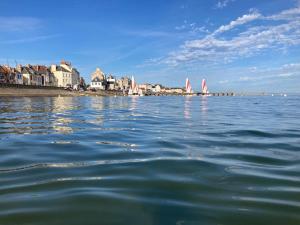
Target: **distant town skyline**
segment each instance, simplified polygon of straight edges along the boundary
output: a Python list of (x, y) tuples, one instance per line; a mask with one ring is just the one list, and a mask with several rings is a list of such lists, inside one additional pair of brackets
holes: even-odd
[(23, 64), (45, 64), (50, 65), (64, 59), (73, 63), (88, 83), (93, 72), (98, 66), (106, 73), (121, 77), (125, 75), (134, 75), (137, 83), (160, 83), (167, 86), (185, 87), (185, 78), (189, 77), (193, 90), (200, 90), (202, 78), (206, 78), (209, 89), (215, 91), (255, 92), (259, 91), (272, 92), (300, 92), (300, 0), (294, 0), (185, 0), (147, 1), (129, 0), (95, 1), (91, 0), (81, 1), (36, 1), (32, 0), (20, 1), (1, 0), (0, 4), (1, 10), (0, 23), (0, 64), (8, 63), (14, 67), (16, 63)]

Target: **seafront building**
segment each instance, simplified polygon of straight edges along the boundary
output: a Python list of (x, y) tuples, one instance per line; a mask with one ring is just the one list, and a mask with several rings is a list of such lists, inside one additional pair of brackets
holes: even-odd
[(0, 83), (9, 83), (10, 77), (9, 79), (10, 75), (10, 69), (6, 66), (0, 66)]
[(109, 75), (106, 80), (107, 80), (107, 89), (110, 90), (117, 90), (120, 88), (117, 86), (116, 79), (114, 76), (110, 75)]
[(91, 79), (90, 88), (96, 90), (107, 90), (124, 91), (128, 91), (131, 85), (131, 79), (128, 77), (123, 77), (120, 79), (118, 79), (114, 76), (110, 74), (111, 75), (105, 75), (105, 73), (99, 68), (97, 68), (96, 71), (91, 74)]
[(0, 65), (0, 83), (5, 84), (11, 84), (26, 85), (39, 86), (62, 87), (73, 87), (82, 83), (80, 79), (80, 74), (77, 69), (72, 67), (71, 63), (65, 61), (61, 61), (60, 65), (51, 65), (50, 67), (43, 65), (29, 65), (23, 66), (19, 64), (14, 68), (7, 65)]
[[(105, 73), (99, 68), (97, 68), (96, 71), (91, 74), (91, 78), (90, 89), (95, 90), (104, 90), (121, 91), (124, 93), (128, 93), (132, 85), (132, 80), (127, 76), (121, 77), (119, 80), (116, 76), (110, 75), (105, 75)], [(152, 84), (147, 83), (143, 84), (136, 85), (138, 92), (142, 95), (149, 95), (163, 93), (164, 89), (165, 90), (163, 86), (159, 84)]]
[(51, 65), (51, 74), (52, 72), (57, 81), (57, 86), (60, 87), (69, 87), (73, 88), (75, 86), (73, 85), (78, 85), (80, 81), (80, 75), (78, 71), (74, 68), (73, 68), (71, 63), (63, 60), (59, 66), (55, 65)]
[(31, 66), (29, 65), (22, 67), (24, 66), (19, 65), (18, 68), (21, 73), (22, 73), (23, 79), (23, 84), (26, 85), (40, 85), (40, 87), (42, 83), (41, 81), (41, 77), (35, 73), (35, 72)]
[(144, 95), (145, 94), (152, 94), (159, 93), (161, 92), (163, 87), (161, 86), (163, 85), (157, 84), (152, 85), (154, 84), (145, 83), (147, 84), (142, 84), (138, 85), (138, 89), (142, 91)]
[(93, 74), (92, 72), (91, 78), (92, 78), (90, 86), (92, 89), (105, 90), (106, 90), (107, 83), (105, 74), (104, 74), (100, 68), (97, 68), (95, 72)]
[(187, 91), (183, 88), (176, 87), (172, 88), (170, 88), (164, 87), (166, 88), (162, 88), (161, 91), (162, 93), (171, 94), (182, 94), (186, 92)]
[(30, 65), (24, 66), (18, 65), (15, 70), (22, 74), (23, 79), (23, 83), (17, 83), (20, 84), (28, 85), (47, 86), (57, 86), (57, 83), (55, 78), (47, 66), (41, 65)]
[[(7, 65), (0, 65), (0, 84), (10, 84), (34, 86), (41, 86), (56, 87), (71, 88), (75, 90), (86, 89), (86, 85), (84, 79), (80, 75), (77, 69), (73, 67), (71, 63), (63, 60), (59, 65), (52, 64), (51, 66), (39, 65), (30, 65), (30, 64), (23, 66), (19, 64), (14, 68)], [(99, 90), (120, 91), (124, 93), (128, 93), (132, 85), (132, 81), (129, 76), (125, 76), (118, 78), (111, 74), (107, 75), (98, 67), (91, 75), (90, 89), (95, 90)], [(152, 84), (147, 83), (136, 85), (139, 94), (143, 95), (162, 94), (171, 94), (173, 93), (180, 94), (184, 93), (184, 89), (178, 88), (166, 88), (159, 84)]]
[(122, 77), (116, 81), (117, 85), (118, 86), (120, 90), (124, 91), (128, 91), (130, 88), (132, 83), (131, 79), (127, 76), (123, 76), (125, 77)]

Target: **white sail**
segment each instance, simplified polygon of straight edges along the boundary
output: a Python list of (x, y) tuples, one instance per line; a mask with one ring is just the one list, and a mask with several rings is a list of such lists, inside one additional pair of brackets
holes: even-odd
[(135, 80), (133, 76), (132, 75), (131, 88), (133, 90), (134, 90), (136, 86)]
[(137, 83), (135, 81), (134, 77), (132, 76), (131, 86), (131, 90), (133, 95), (136, 94), (138, 94), (139, 90)]
[(209, 94), (209, 92), (207, 86), (206, 81), (204, 78), (202, 81), (202, 93), (205, 94)]
[(192, 93), (192, 88), (190, 82), (188, 78), (186, 78), (186, 93), (190, 93), (188, 94)]

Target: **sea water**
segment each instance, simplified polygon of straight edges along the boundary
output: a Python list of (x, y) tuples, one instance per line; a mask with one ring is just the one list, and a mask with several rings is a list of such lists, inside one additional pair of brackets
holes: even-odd
[(0, 98), (0, 225), (55, 225), (142, 224), (183, 225), (187, 224), (232, 225), (300, 225), (300, 96), (293, 96), (189, 97), (177, 96), (171, 97), (40, 97), (28, 98)]

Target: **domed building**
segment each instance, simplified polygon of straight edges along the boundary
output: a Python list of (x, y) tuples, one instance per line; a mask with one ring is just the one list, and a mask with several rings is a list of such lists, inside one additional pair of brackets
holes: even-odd
[(107, 85), (106, 77), (103, 71), (99, 68), (98, 67), (94, 73), (92, 73), (91, 78), (92, 78), (91, 83), (91, 87), (92, 89), (96, 89), (105, 90)]

